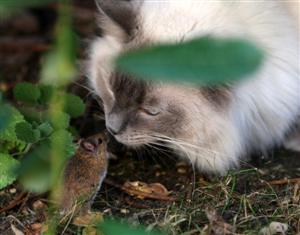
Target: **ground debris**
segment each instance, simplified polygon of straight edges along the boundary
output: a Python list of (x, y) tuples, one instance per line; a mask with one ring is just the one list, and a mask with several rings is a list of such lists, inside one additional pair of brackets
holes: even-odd
[(132, 196), (136, 196), (137, 198), (144, 199), (150, 199), (163, 200), (170, 201), (174, 200), (173, 198), (169, 197), (170, 192), (163, 185), (159, 183), (153, 183), (149, 184), (142, 182), (139, 181), (129, 182), (128, 181), (123, 184), (122, 189)]
[(78, 216), (74, 218), (72, 223), (77, 226), (86, 226), (93, 225), (102, 221), (103, 219), (103, 217), (102, 213), (96, 212), (90, 212), (83, 215)]
[(288, 225), (284, 223), (276, 222), (271, 222), (269, 226), (265, 227), (260, 230), (259, 235), (273, 235), (278, 234), (285, 235), (288, 229)]
[(207, 235), (236, 235), (235, 230), (233, 226), (225, 222), (222, 217), (218, 216), (216, 210), (215, 210), (212, 208), (206, 208), (205, 212), (210, 224), (207, 228)]

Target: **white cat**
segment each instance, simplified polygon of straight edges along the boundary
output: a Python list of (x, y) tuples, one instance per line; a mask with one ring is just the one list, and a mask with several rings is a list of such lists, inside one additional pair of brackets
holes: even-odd
[[(103, 101), (107, 128), (119, 142), (134, 147), (149, 145), (156, 147), (167, 146), (178, 151), (200, 170), (224, 174), (228, 169), (238, 166), (245, 156), (254, 151), (263, 151), (283, 143), (288, 133), (292, 131), (300, 114), (300, 70), (299, 1), (291, 3), (274, 0), (245, 1), (181, 0), (151, 0), (137, 1), (98, 0), (100, 11), (100, 26), (103, 30), (103, 36), (95, 40), (91, 47), (89, 65), (89, 75), (92, 86)], [(113, 60), (122, 52), (131, 49), (163, 42), (175, 43), (211, 34), (216, 37), (235, 37), (249, 39), (265, 50), (266, 57), (263, 66), (249, 79), (226, 87), (212, 88), (186, 86), (171, 84), (146, 83), (129, 77), (114, 70)], [(300, 139), (293, 146), (300, 144)]]

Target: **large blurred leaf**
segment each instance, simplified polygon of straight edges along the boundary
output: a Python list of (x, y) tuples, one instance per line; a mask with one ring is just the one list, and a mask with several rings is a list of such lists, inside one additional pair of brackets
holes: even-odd
[(45, 59), (42, 71), (42, 83), (49, 85), (63, 86), (71, 82), (75, 77), (77, 72), (76, 65), (76, 36), (72, 28), (72, 20), (70, 12), (70, 6), (66, 5), (62, 5), (59, 9), (60, 9), (60, 16), (56, 28), (56, 42), (55, 49), (48, 54)]
[(72, 118), (75, 118), (80, 116), (83, 115), (83, 114), (85, 110), (85, 105), (82, 99), (78, 96), (68, 93), (64, 95), (65, 100), (65, 104), (64, 111), (69, 114)]
[(238, 39), (218, 39), (211, 37), (204, 37), (180, 44), (172, 45), (160, 45), (129, 52), (118, 58), (116, 62), (118, 67), (124, 71), (138, 76), (143, 79), (166, 80), (184, 82), (192, 82), (207, 85), (214, 85), (240, 79), (245, 78), (259, 68), (263, 60), (263, 51), (250, 42)]
[(59, 149), (63, 151), (60, 151), (56, 152), (63, 161), (69, 158), (73, 155), (74, 155), (76, 150), (76, 146), (73, 142), (73, 138), (70, 132), (69, 132), (65, 130), (58, 130), (54, 132), (53, 133), (50, 138), (51, 139), (51, 143), (54, 149), (56, 146), (56, 150), (58, 150), (58, 146), (62, 148)]
[(105, 233), (103, 234), (112, 235), (162, 235), (164, 234), (155, 231), (147, 232), (144, 227), (133, 228), (128, 225), (129, 224), (124, 224), (110, 220), (105, 220), (105, 221), (99, 224), (98, 227), (99, 231)]
[(20, 177), (19, 178), (22, 184), (27, 190), (35, 192), (44, 192), (48, 190), (51, 186), (51, 181), (50, 174), (51, 176), (50, 158), (51, 144), (49, 140), (45, 140), (38, 145), (24, 157), (20, 166), (18, 173)]
[(12, 183), (16, 180), (16, 175), (14, 171), (15, 169), (19, 164), (19, 162), (8, 154), (4, 154), (0, 153), (0, 190)]

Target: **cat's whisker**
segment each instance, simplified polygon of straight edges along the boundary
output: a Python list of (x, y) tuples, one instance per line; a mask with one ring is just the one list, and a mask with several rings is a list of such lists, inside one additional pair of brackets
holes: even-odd
[(96, 114), (92, 115), (97, 119), (95, 120), (105, 120), (105, 116), (100, 114)]
[[(157, 139), (163, 142), (169, 143), (175, 146), (179, 149), (178, 150), (182, 151), (191, 162), (197, 162), (197, 158), (196, 160), (194, 156), (193, 158), (191, 155), (195, 155), (202, 158), (202, 160), (205, 160), (209, 166), (210, 165), (212, 168), (216, 168), (215, 167), (211, 160), (213, 157), (215, 160), (215, 156), (217, 156), (218, 152), (214, 151), (212, 151), (209, 149), (193, 145), (189, 143), (165, 136), (158, 134), (155, 135)], [(226, 161), (222, 159), (217, 159), (222, 161)], [(200, 152), (205, 153), (205, 156), (204, 154), (200, 154)]]
[(172, 138), (165, 136), (158, 134), (160, 135), (153, 135), (153, 137), (157, 138), (157, 140), (163, 141), (171, 143), (175, 142), (183, 146), (194, 149), (194, 151), (204, 151), (209, 153), (218, 154), (219, 154), (219, 152), (208, 149), (204, 147), (194, 145), (190, 143), (180, 140)]
[(84, 85), (77, 81), (74, 81), (73, 84), (75, 84), (75, 85), (85, 89), (86, 90), (90, 92), (94, 92), (94, 90), (93, 89), (89, 87)]

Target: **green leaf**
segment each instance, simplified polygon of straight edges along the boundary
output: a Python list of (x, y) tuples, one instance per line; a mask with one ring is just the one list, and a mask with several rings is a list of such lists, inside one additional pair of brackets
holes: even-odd
[(38, 99), (39, 99), (41, 94), (38, 86), (31, 83), (25, 82), (21, 82), (23, 83), (18, 83), (15, 87), (13, 91), (15, 99), (17, 100), (25, 103), (36, 104)]
[(4, 106), (3, 104), (0, 104), (0, 132), (6, 128), (9, 124), (11, 118), (12, 112), (11, 114), (11, 110), (8, 106)]
[(51, 123), (45, 122), (38, 126), (38, 128), (43, 136), (48, 136), (52, 133), (54, 129), (53, 128), (50, 124)]
[(39, 193), (45, 192), (50, 189), (51, 185), (51, 163), (50, 158), (51, 146), (49, 140), (45, 140), (38, 145), (27, 154), (22, 161), (20, 166), (17, 172), (18, 172), (20, 181), (26, 190)]
[(155, 231), (151, 232), (147, 232), (144, 227), (133, 228), (126, 224), (124, 224), (110, 220), (105, 220), (105, 221), (99, 224), (98, 227), (99, 231), (105, 233), (103, 234), (116, 235), (162, 235), (164, 234)]
[(34, 143), (38, 141), (40, 139), (41, 135), (39, 130), (34, 130), (31, 124), (27, 122), (22, 122), (17, 124), (15, 129), (18, 140), (19, 139), (27, 143)]
[(85, 105), (82, 99), (78, 96), (71, 94), (69, 94), (69, 93), (65, 95), (65, 106), (64, 111), (69, 114), (72, 118), (75, 118), (80, 116), (84, 113), (85, 109)]
[(70, 132), (69, 132), (65, 130), (58, 130), (54, 132), (53, 133), (50, 138), (51, 139), (51, 143), (54, 149), (55, 146), (59, 146), (63, 145), (63, 153), (61, 153), (61, 154), (65, 155), (61, 157), (66, 159), (74, 155), (76, 150), (76, 146), (73, 142), (73, 137)]
[(219, 39), (210, 37), (201, 38), (175, 45), (160, 45), (129, 52), (118, 58), (116, 62), (119, 69), (144, 79), (161, 80), (183, 82), (191, 82), (203, 85), (216, 85), (245, 78), (257, 70), (263, 62), (263, 51), (250, 42), (238, 39)]
[(48, 120), (54, 129), (58, 130), (59, 129), (65, 129), (69, 127), (70, 121), (70, 117), (67, 113), (59, 111), (57, 111), (55, 120), (52, 120), (51, 117), (48, 117)]
[(77, 73), (76, 60), (76, 36), (72, 28), (72, 20), (69, 6), (64, 5), (59, 8), (60, 12), (59, 14), (60, 16), (57, 24), (56, 31), (56, 43), (55, 47), (45, 58), (41, 76), (43, 84), (53, 85), (54, 83), (56, 87), (64, 86), (70, 82), (74, 79)]
[(0, 140), (5, 141), (9, 141), (11, 142), (18, 141), (18, 139), (15, 132), (15, 126), (19, 123), (25, 120), (18, 110), (11, 106), (7, 104), (5, 104), (0, 108), (2, 108), (11, 114), (8, 122), (2, 130), (0, 130)]
[(41, 93), (41, 95), (39, 101), (41, 104), (45, 105), (49, 104), (54, 93), (54, 87), (50, 85), (48, 85), (40, 84), (39, 86)]
[(0, 153), (0, 190), (4, 188), (9, 185), (15, 181), (17, 176), (15, 172), (15, 169), (19, 166), (19, 162), (11, 156), (7, 154), (4, 154)]

